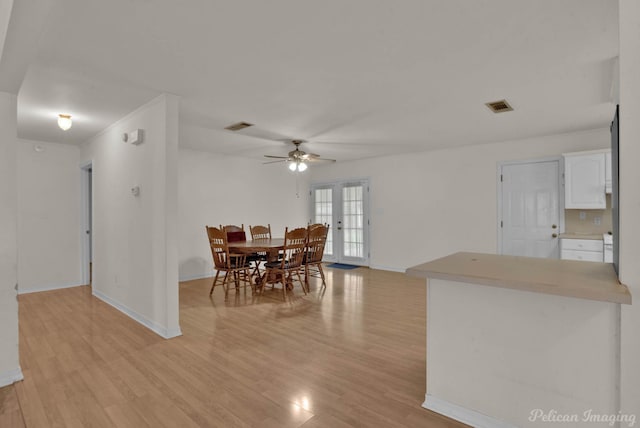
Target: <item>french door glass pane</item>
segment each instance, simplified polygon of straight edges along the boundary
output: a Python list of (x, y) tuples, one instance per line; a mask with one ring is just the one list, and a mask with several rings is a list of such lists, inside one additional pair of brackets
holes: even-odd
[[(315, 193), (314, 222), (317, 223), (329, 224), (331, 227), (333, 209), (332, 202), (332, 188), (323, 188), (319, 189), (315, 189)], [(332, 233), (329, 233), (326, 241), (324, 254), (329, 256), (333, 255)]]
[(363, 191), (363, 186), (359, 184), (355, 185), (346, 185), (343, 189), (343, 234), (344, 256), (349, 257), (355, 257), (362, 258), (364, 253), (363, 230), (363, 214), (364, 210)]

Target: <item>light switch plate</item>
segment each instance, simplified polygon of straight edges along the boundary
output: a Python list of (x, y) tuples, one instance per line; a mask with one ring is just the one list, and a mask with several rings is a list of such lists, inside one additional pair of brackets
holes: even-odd
[(585, 220), (586, 218), (586, 212), (584, 211), (580, 211), (579, 215), (579, 219), (581, 220)]

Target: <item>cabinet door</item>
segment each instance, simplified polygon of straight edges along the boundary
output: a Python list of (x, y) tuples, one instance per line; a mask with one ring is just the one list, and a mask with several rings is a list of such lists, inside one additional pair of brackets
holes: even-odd
[(605, 190), (607, 194), (611, 194), (612, 192), (612, 156), (610, 151), (606, 153), (605, 154)]
[(595, 153), (597, 154), (573, 155), (565, 156), (565, 208), (570, 209), (601, 209), (606, 208), (605, 189), (605, 153)]

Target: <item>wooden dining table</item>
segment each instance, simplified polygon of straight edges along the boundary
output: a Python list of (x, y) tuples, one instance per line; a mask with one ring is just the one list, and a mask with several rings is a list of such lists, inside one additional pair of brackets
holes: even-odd
[(268, 261), (273, 261), (278, 259), (278, 252), (284, 248), (284, 238), (271, 238), (267, 239), (257, 239), (249, 241), (228, 242), (228, 246), (231, 253), (239, 253), (248, 254), (264, 252), (268, 254)]
[[(228, 245), (230, 253), (239, 253), (246, 254), (263, 253), (267, 253), (267, 262), (273, 261), (277, 261), (280, 250), (284, 249), (285, 238), (270, 238), (268, 239), (257, 239), (249, 241), (243, 241), (229, 242)], [(264, 278), (264, 275), (260, 276), (259, 273), (255, 279), (256, 284), (260, 284), (264, 279), (269, 283), (279, 282), (279, 277)]]

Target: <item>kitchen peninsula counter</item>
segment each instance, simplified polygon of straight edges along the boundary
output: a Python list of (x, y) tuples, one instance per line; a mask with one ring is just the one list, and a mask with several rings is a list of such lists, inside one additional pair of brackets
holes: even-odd
[[(476, 427), (533, 427), (541, 425), (534, 417), (536, 409), (564, 415), (582, 415), (588, 411), (599, 414), (616, 414), (618, 410), (617, 392), (620, 382), (620, 321), (622, 304), (631, 304), (631, 295), (626, 286), (620, 284), (611, 264), (462, 252), (406, 269), (408, 275), (426, 278), (427, 288), (427, 309), (426, 392), (423, 407)], [(589, 425), (606, 427), (607, 423)], [(568, 423), (567, 427), (580, 425)]]
[(541, 293), (615, 303), (631, 304), (631, 295), (627, 287), (619, 282), (612, 264), (604, 263), (498, 255), (479, 253), (461, 252), (407, 269), (406, 273), (411, 276), (442, 279)]

